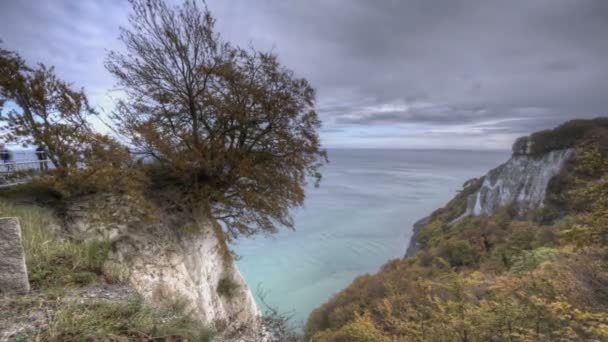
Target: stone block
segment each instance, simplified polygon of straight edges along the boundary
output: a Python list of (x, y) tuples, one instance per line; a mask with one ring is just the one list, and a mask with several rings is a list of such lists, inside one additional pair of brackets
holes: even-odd
[(17, 218), (0, 218), (0, 293), (27, 293), (30, 289), (25, 260), (25, 255), (22, 242), (21, 233), (21, 228)]

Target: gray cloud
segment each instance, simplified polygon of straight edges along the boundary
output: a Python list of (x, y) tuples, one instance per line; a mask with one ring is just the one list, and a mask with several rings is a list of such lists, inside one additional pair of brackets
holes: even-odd
[[(318, 90), (318, 110), (326, 126), (321, 135), (331, 144), (360, 146), (369, 140), (355, 141), (363, 136), (388, 135), (394, 138), (417, 136), (422, 142), (403, 141), (402, 148), (414, 143), (424, 145), (425, 137), (443, 136), (447, 147), (454, 142), (467, 145), (466, 134), (487, 134), (489, 139), (506, 148), (512, 136), (552, 126), (570, 118), (599, 116), (607, 113), (608, 61), (608, 1), (600, 0), (407, 0), (334, 0), (285, 1), (281, 0), (208, 0), (209, 6), (218, 19), (218, 28), (226, 38), (239, 44), (274, 50), (283, 62), (298, 74), (309, 79)], [(0, 4), (0, 35), (8, 47), (20, 50), (29, 58), (55, 64), (63, 75), (97, 94), (102, 94), (113, 85), (101, 63), (106, 49), (117, 48), (117, 27), (126, 21), (127, 6), (123, 0), (89, 2), (64, 0), (48, 1), (22, 0)], [(469, 146), (476, 147), (478, 140), (471, 138)]]

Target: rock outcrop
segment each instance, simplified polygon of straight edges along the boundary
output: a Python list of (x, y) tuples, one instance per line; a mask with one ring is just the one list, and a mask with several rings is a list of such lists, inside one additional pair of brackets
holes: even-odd
[(22, 243), (21, 232), (21, 227), (17, 218), (9, 217), (11, 218), (0, 218), (0, 293), (17, 293), (21, 294), (29, 292), (30, 288), (26, 267), (25, 256)]
[(96, 196), (78, 201), (67, 208), (65, 229), (70, 235), (83, 239), (107, 238), (113, 241), (113, 250), (104, 268), (108, 276), (125, 279), (150, 304), (164, 306), (179, 306), (190, 316), (205, 323), (226, 330), (256, 330), (260, 314), (250, 291), (236, 267), (219, 231), (220, 227), (207, 217), (201, 216), (195, 221), (185, 220), (176, 213), (163, 212), (151, 220), (138, 219), (128, 204), (128, 199), (122, 200), (111, 197)]
[(544, 155), (537, 157), (530, 156), (522, 153), (513, 156), (510, 160), (487, 173), (479, 190), (468, 197), (467, 208), (462, 217), (472, 215), (476, 216), (492, 214), (496, 209), (509, 205), (514, 205), (520, 213), (540, 208), (543, 206), (549, 181), (560, 172), (565, 163), (574, 153), (573, 149), (565, 149), (548, 152)]
[(425, 224), (429, 221), (430, 217), (431, 216), (427, 216), (414, 223), (413, 228), (413, 232), (407, 249), (405, 255), (406, 259), (408, 257), (414, 256), (419, 249), (419, 244), (416, 240), (416, 235)]

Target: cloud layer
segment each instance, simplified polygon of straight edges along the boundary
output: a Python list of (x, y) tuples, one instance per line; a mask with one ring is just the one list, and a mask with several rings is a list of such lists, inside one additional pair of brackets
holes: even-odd
[[(325, 124), (322, 133), (325, 144), (331, 147), (507, 148), (515, 137), (538, 129), (550, 127), (570, 118), (606, 115), (608, 107), (606, 92), (608, 88), (608, 2), (601, 0), (440, 0), (380, 1), (358, 0), (318, 0), (296, 1), (270, 0), (208, 0), (209, 6), (218, 19), (218, 28), (224, 37), (241, 45), (252, 44), (258, 48), (274, 50), (285, 64), (298, 74), (309, 79), (318, 91), (318, 109)], [(89, 1), (56, 0), (52, 1), (21, 0), (0, 4), (0, 37), (8, 48), (19, 50), (30, 60), (56, 65), (61, 75), (86, 88), (96, 104), (107, 109), (112, 106), (107, 93), (114, 83), (102, 64), (107, 49), (121, 48), (116, 39), (119, 25), (125, 24), (129, 6), (123, 0)]]

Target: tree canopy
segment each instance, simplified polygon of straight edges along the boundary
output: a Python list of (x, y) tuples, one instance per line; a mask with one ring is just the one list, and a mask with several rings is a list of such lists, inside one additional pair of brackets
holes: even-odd
[(87, 98), (83, 90), (74, 89), (70, 84), (58, 78), (52, 67), (47, 67), (43, 64), (39, 64), (35, 67), (28, 66), (22, 57), (17, 53), (0, 48), (0, 106), (10, 101), (15, 105), (5, 112), (0, 111), (0, 121), (4, 124), (2, 128), (6, 131), (5, 135), (6, 141), (23, 144), (33, 144), (45, 148), (49, 158), (57, 168), (76, 168), (78, 162), (82, 161), (83, 151), (87, 144), (87, 140), (94, 134), (87, 118), (95, 113), (89, 105)]
[[(308, 82), (280, 64), (277, 56), (271, 53), (237, 47), (223, 40), (215, 31), (215, 21), (203, 1), (185, 0), (180, 6), (172, 7), (161, 0), (131, 0), (130, 26), (121, 29), (120, 39), (125, 45), (124, 52), (109, 52), (105, 66), (117, 79), (117, 85), (123, 93), (110, 117), (114, 130), (124, 145), (112, 137), (97, 133), (88, 120), (95, 112), (91, 107), (84, 92), (57, 77), (53, 69), (41, 64), (31, 68), (16, 52), (0, 49), (0, 107), (8, 101), (15, 105), (4, 109), (1, 119), (8, 141), (44, 147), (56, 169), (52, 171), (54, 183), (64, 194), (77, 187), (89, 192), (122, 184), (121, 191), (139, 190), (141, 199), (150, 191), (161, 194), (180, 210), (196, 213), (203, 209), (223, 223), (229, 238), (261, 232), (273, 233), (281, 226), (293, 227), (290, 210), (303, 204), (305, 187), (309, 179), (320, 182), (319, 168), (328, 161), (317, 132), (321, 124), (315, 110), (315, 91)], [(144, 165), (136, 164), (129, 151), (144, 156)]]
[(209, 203), (212, 215), (222, 221), (231, 237), (259, 232), (275, 232), (278, 226), (294, 227), (289, 210), (303, 204), (306, 181), (309, 176), (320, 180), (319, 168), (327, 159), (316, 132), (321, 123), (314, 109), (316, 93), (305, 79), (296, 77), (293, 72), (282, 66), (274, 54), (236, 47), (225, 41), (214, 31), (215, 20), (204, 4), (187, 0), (177, 7), (171, 7), (161, 0), (131, 0), (132, 12), (129, 18), (130, 27), (121, 29), (120, 39), (125, 45), (125, 52), (111, 52), (106, 59), (106, 68), (118, 79), (118, 85), (125, 93), (112, 117), (118, 132), (125, 137), (156, 166), (157, 178), (165, 185), (179, 189), (178, 197), (185, 208), (194, 209), (202, 203)]

